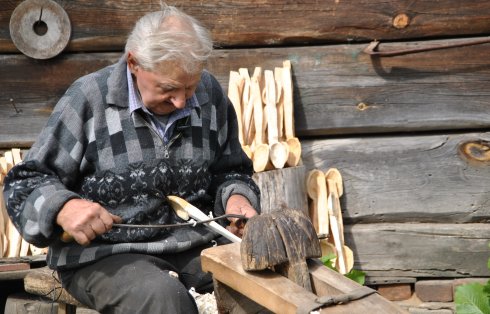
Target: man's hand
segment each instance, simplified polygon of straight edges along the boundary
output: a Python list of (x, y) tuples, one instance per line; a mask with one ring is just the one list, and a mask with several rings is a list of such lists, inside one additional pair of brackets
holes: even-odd
[(119, 217), (110, 213), (103, 207), (97, 203), (82, 199), (73, 199), (64, 204), (57, 216), (56, 222), (63, 228), (63, 230), (73, 237), (75, 241), (82, 245), (87, 245), (98, 235), (100, 235), (106, 232), (112, 228), (113, 223), (119, 223), (123, 220)]
[[(226, 214), (234, 214), (243, 215), (248, 218), (252, 217), (257, 215), (257, 211), (251, 205), (247, 198), (241, 195), (236, 194), (231, 196), (228, 200), (226, 208)], [(227, 228), (230, 232), (242, 238), (244, 229), (244, 225), (237, 226), (235, 223), (239, 218), (228, 218), (232, 223)]]

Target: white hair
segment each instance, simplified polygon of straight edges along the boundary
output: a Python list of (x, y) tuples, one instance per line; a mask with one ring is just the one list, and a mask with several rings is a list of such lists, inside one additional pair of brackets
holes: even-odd
[(167, 61), (176, 62), (183, 70), (189, 74), (193, 74), (199, 72), (210, 55), (213, 49), (213, 45), (210, 32), (204, 27), (194, 18), (174, 7), (162, 3), (162, 10), (149, 13), (145, 15), (138, 20), (128, 38), (125, 48), (125, 58), (130, 51), (140, 66), (147, 71), (154, 71), (159, 64)]

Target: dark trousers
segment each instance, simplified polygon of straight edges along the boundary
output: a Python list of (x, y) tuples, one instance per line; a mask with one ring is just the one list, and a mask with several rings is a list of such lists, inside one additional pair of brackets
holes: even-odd
[[(85, 305), (102, 313), (198, 313), (197, 307), (193, 298), (188, 291), (192, 286), (200, 293), (211, 292), (213, 288), (211, 274), (202, 272), (200, 262), (200, 252), (206, 247), (200, 247), (185, 252), (169, 255), (155, 256), (139, 254), (118, 254), (100, 260), (93, 264), (74, 270), (64, 271), (59, 273), (63, 285), (68, 292)], [(180, 275), (178, 279), (168, 274), (170, 270)]]

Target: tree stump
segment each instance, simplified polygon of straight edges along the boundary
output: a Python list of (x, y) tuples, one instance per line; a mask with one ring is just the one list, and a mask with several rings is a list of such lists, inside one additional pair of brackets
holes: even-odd
[(278, 169), (255, 173), (253, 177), (261, 192), (261, 205), (262, 213), (269, 213), (286, 208), (296, 209), (308, 214), (308, 203), (305, 184), (306, 172), (305, 168), (302, 164), (301, 166)]

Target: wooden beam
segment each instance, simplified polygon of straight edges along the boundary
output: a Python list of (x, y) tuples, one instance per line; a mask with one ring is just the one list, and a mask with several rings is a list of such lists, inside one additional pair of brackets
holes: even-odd
[(380, 136), (311, 140), (303, 141), (303, 161), (307, 170), (316, 169), (326, 170), (333, 167), (338, 168), (342, 175), (344, 186), (344, 195), (340, 198), (344, 221), (348, 223), (417, 222), (449, 223), (488, 222), (490, 215), (490, 186), (487, 181), (490, 174), (490, 154), (486, 153), (490, 150), (490, 132), (484, 133), (453, 133), (437, 135), (414, 135)]
[[(490, 44), (373, 60), (362, 52), (366, 45), (347, 45), (255, 49), (217, 50), (206, 66), (226, 89), (228, 85), (229, 71), (245, 67), (251, 71), (259, 65), (266, 69), (274, 69), (287, 59), (292, 62), (295, 105), (294, 109), (296, 132), (299, 136), (321, 136), (341, 134), (355, 134), (490, 128), (490, 113), (487, 109), (489, 94), (487, 83), (490, 77), (490, 69), (487, 53)], [(92, 54), (65, 54), (51, 60), (37, 61), (21, 55), (0, 55), (0, 85), (2, 89), (0, 96), (0, 147), (28, 147), (36, 138), (55, 104), (72, 82), (80, 76), (115, 62), (121, 55), (117, 53), (96, 53)], [(384, 44), (380, 49), (398, 49), (428, 44), (423, 42)], [(443, 40), (430, 42), (430, 44), (455, 42)]]
[(346, 242), (354, 252), (355, 261), (354, 268), (366, 272), (369, 277), (387, 276), (392, 277), (440, 278), (471, 277), (488, 277), (488, 244), (490, 240), (490, 224), (486, 223), (466, 224), (426, 223), (382, 223), (380, 224), (365, 224), (345, 225), (345, 232)]
[[(169, 3), (178, 7), (198, 19), (211, 30), (216, 44), (221, 47), (238, 46), (253, 46), (292, 45), (313, 43), (365, 41), (373, 39), (386, 40), (423, 38), (486, 34), (490, 33), (490, 2), (478, 0), (467, 0), (463, 2), (452, 0), (442, 0), (435, 2), (414, 2), (409, 0), (391, 1), (376, 0), (368, 1), (309, 1), (281, 2), (269, 0), (261, 1), (260, 6), (254, 1), (186, 1), (180, 0)], [(68, 51), (122, 51), (127, 36), (135, 21), (145, 13), (159, 9), (159, 2), (152, 0), (134, 2), (90, 0), (73, 0), (60, 3), (69, 15), (72, 26), (72, 36), (68, 47)], [(9, 37), (9, 22), (11, 14), (21, 0), (4, 2), (0, 15), (0, 52), (18, 52)]]

